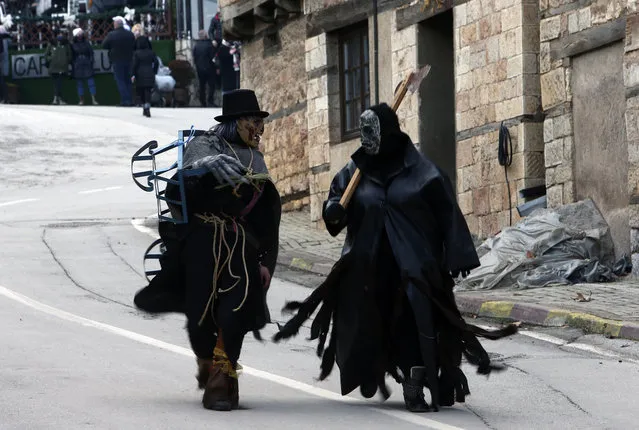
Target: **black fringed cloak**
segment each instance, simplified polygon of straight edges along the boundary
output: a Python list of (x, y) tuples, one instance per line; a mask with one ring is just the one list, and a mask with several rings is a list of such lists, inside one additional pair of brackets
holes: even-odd
[[(189, 224), (175, 224), (164, 221), (159, 223), (159, 233), (166, 249), (160, 260), (161, 272), (155, 276), (147, 286), (136, 293), (134, 302), (138, 308), (149, 313), (187, 313), (186, 292), (187, 262), (207, 252), (211, 252), (211, 245), (197, 252), (198, 256), (190, 255), (186, 250), (189, 243), (201, 239), (201, 235), (211, 235), (212, 228), (203, 228), (194, 214), (201, 213), (225, 214), (234, 217), (242, 224), (256, 249), (258, 261), (273, 274), (277, 259), (279, 239), (279, 227), (281, 216), (281, 203), (279, 193), (271, 180), (265, 180), (257, 202), (252, 202), (255, 190), (249, 185), (242, 185), (238, 191), (239, 197), (233, 194), (231, 187), (220, 188), (211, 173), (202, 176), (190, 177), (184, 182)], [(244, 166), (251, 165), (254, 173), (268, 173), (262, 154), (255, 150), (251, 151), (243, 145), (226, 143), (210, 130), (202, 136), (197, 137), (187, 145), (184, 155), (184, 166), (187, 170), (200, 158), (221, 153), (238, 157)], [(258, 330), (271, 320), (262, 287), (252, 288), (245, 308), (234, 318), (235, 323), (231, 330), (240, 334), (251, 331), (259, 338)], [(172, 199), (180, 200), (178, 187), (169, 185), (167, 189), (167, 196)], [(211, 268), (205, 267), (201, 276), (210, 276)], [(234, 306), (242, 299), (241, 295), (236, 301), (226, 300)], [(213, 266), (212, 259), (203, 264)], [(179, 210), (174, 210), (172, 215), (179, 216)], [(247, 206), (251, 206), (250, 211), (245, 211)], [(240, 250), (238, 245), (238, 259)]]
[[(342, 256), (325, 281), (302, 303), (296, 302), (288, 303), (286, 309), (299, 311), (274, 337), (275, 341), (293, 336), (321, 303), (321, 307), (311, 326), (311, 339), (319, 339), (318, 355), (323, 356), (320, 379), (327, 378), (336, 360), (340, 370), (342, 394), (346, 395), (360, 386), (364, 395), (371, 396), (370, 387), (374, 383), (387, 398), (384, 376), (386, 372), (400, 379), (396, 371), (398, 364), (392, 347), (384, 343), (396, 324), (403, 300), (409, 302), (417, 322), (430, 321), (437, 335), (436, 351), (431, 351), (431, 375), (435, 375), (439, 383), (428, 382), (434, 405), (453, 405), (455, 397), (460, 402), (469, 392), (466, 379), (459, 368), (462, 353), (486, 375), (495, 368), (474, 335), (495, 339), (515, 332), (513, 325), (501, 331), (490, 332), (465, 323), (456, 305), (453, 293), (454, 282), (450, 274), (479, 267), (479, 262), (469, 230), (457, 203), (450, 181), (436, 165), (418, 152), (407, 135), (400, 131), (395, 114), (386, 105), (373, 108), (380, 118), (382, 133), (382, 152), (377, 156), (369, 156), (361, 149), (353, 154), (352, 161), (334, 177), (324, 212), (326, 227), (334, 237), (346, 226), (347, 234)], [(337, 225), (326, 222), (326, 208), (339, 202), (357, 166), (363, 173), (361, 181), (347, 209), (345, 218)], [(396, 263), (396, 275), (393, 279), (386, 276), (384, 267), (392, 264)], [(392, 304), (383, 303), (387, 297), (393, 300), (393, 292), (380, 297), (379, 290), (398, 291)], [(324, 346), (332, 319), (331, 341), (324, 352)], [(418, 336), (415, 330), (415, 345)]]

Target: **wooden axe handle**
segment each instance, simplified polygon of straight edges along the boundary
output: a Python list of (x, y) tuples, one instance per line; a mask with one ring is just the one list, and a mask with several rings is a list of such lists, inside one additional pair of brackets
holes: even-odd
[[(359, 168), (357, 168), (354, 173), (340, 201), (340, 205), (345, 208), (347, 207), (361, 179), (361, 172)], [(401, 104), (408, 90), (408, 86), (410, 81), (411, 75), (409, 74), (402, 82), (399, 87), (395, 95), (393, 103), (391, 107), (394, 112), (396, 112)]]

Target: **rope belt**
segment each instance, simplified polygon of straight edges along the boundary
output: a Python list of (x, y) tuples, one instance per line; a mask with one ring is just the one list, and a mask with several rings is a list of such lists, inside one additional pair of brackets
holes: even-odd
[[(244, 296), (240, 304), (232, 312), (237, 312), (242, 308), (248, 296), (249, 283), (248, 268), (246, 258), (246, 244), (248, 240), (251, 245), (255, 245), (255, 240), (251, 237), (249, 237), (243, 225), (239, 223), (234, 219), (229, 217), (222, 217), (208, 213), (194, 215), (203, 223), (212, 226), (214, 231), (213, 244), (214, 267), (212, 291), (203, 314), (199, 322), (200, 326), (203, 322), (209, 309), (214, 319), (213, 306), (218, 294), (229, 292), (238, 286), (242, 278), (236, 275), (232, 272), (231, 263), (241, 237), (242, 266), (244, 271), (245, 280), (244, 291)], [(230, 277), (236, 281), (230, 287), (223, 289), (218, 288), (218, 282), (224, 270), (228, 270)], [(227, 242), (225, 231), (234, 232), (235, 236), (232, 246)], [(226, 258), (222, 261), (222, 246), (227, 252)]]

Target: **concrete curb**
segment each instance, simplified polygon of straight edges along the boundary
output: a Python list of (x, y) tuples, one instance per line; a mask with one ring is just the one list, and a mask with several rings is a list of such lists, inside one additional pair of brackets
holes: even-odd
[(463, 314), (511, 321), (520, 321), (526, 323), (551, 327), (558, 327), (567, 326), (582, 329), (587, 333), (604, 335), (612, 337), (639, 341), (639, 324), (603, 318), (591, 314), (551, 308), (542, 306), (508, 301), (497, 301), (465, 296), (461, 293), (456, 296), (458, 307)]
[(331, 261), (300, 250), (290, 251), (285, 251), (280, 249), (278, 253), (277, 265), (286, 268), (294, 270), (302, 271), (321, 276), (327, 276), (335, 263)]

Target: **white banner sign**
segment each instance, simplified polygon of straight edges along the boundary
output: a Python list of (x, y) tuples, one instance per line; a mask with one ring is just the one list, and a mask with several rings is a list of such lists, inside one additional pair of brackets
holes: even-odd
[[(45, 63), (44, 53), (39, 54), (31, 54), (19, 55), (13, 54), (11, 58), (12, 79), (18, 79), (44, 78), (49, 77), (49, 73)], [(109, 59), (107, 50), (94, 50), (94, 72), (97, 74), (107, 73), (111, 72), (111, 64)]]

